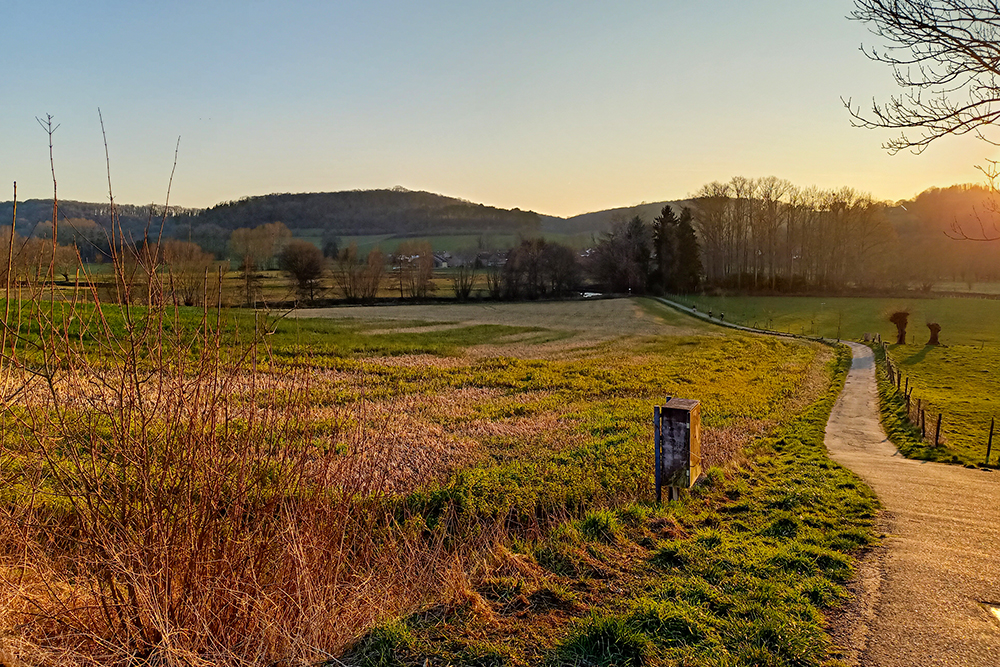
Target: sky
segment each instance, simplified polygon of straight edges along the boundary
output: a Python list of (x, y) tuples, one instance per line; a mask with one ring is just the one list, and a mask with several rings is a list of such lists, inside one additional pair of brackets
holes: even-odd
[(193, 207), (272, 192), (311, 192), (394, 187), (431, 191), (492, 205), (562, 216), (640, 203), (687, 198), (711, 180), (775, 175), (802, 186), (852, 187), (888, 201), (909, 198), (929, 187), (983, 181), (975, 166), (999, 157), (997, 148), (969, 137), (940, 139), (921, 155), (887, 153), (880, 146), (892, 133), (854, 128), (840, 98), (864, 105), (899, 93), (889, 69), (864, 57), (859, 46), (882, 46), (863, 24), (847, 20), (851, 0), (686, 0), (407, 1), (397, 0), (126, 2), (104, 0), (32, 2), (7, 0), (0, 51), (5, 93), (0, 104), (0, 200), (9, 200), (16, 180), (19, 199), (51, 197), (48, 139), (35, 117), (54, 116), (55, 167), (60, 199), (107, 201), (107, 167), (98, 109), (104, 118), (114, 199), (127, 204), (164, 203), (179, 140), (170, 204)]

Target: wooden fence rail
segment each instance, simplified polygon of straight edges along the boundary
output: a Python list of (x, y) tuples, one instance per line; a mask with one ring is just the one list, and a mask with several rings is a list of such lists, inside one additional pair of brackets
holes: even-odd
[[(943, 444), (941, 432), (943, 420), (943, 413), (939, 410), (934, 428), (934, 434), (932, 442), (928, 437), (927, 430), (927, 418), (925, 404), (922, 399), (912, 396), (916, 388), (915, 382), (911, 387), (910, 379), (904, 375), (888, 354), (887, 345), (883, 342), (879, 342), (885, 365), (887, 379), (890, 386), (896, 393), (901, 395), (905, 405), (907, 422), (920, 430), (921, 438), (936, 448)], [(990, 460), (995, 423), (995, 417), (991, 417), (991, 421), (987, 441), (984, 465), (988, 465)]]

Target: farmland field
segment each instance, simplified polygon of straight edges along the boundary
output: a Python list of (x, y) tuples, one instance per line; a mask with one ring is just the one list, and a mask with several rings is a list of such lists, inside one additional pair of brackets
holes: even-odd
[[(821, 610), (843, 600), (853, 552), (870, 541), (875, 501), (862, 484), (824, 458), (822, 427), (846, 368), (846, 357), (818, 344), (722, 331), (647, 300), (624, 299), (557, 303), (335, 308), (272, 321), (258, 347), (245, 351), (240, 337), (265, 325), (254, 314), (183, 309), (165, 318), (166, 334), (150, 339), (141, 310), (86, 310), (50, 322), (94, 329), (52, 336), (26, 375), (18, 364), (6, 364), (0, 488), (4, 489), (0, 531), (8, 546), (0, 555), (0, 659), (31, 655), (36, 664), (124, 664), (153, 655), (160, 663), (307, 664), (334, 654), (358, 665), (717, 664), (819, 665), (830, 653)], [(701, 399), (707, 481), (679, 501), (657, 506), (651, 499), (650, 411), (667, 394)], [(25, 345), (45, 340), (44, 326), (18, 332)], [(35, 321), (45, 322), (51, 307), (35, 304)]]
[[(991, 299), (959, 298), (897, 299), (793, 297), (696, 297), (682, 300), (705, 311), (724, 312), (726, 321), (830, 338), (860, 339), (864, 333), (879, 333), (888, 346), (889, 355), (914, 388), (913, 399), (920, 399), (931, 419), (942, 413), (943, 448), (925, 447), (901, 430), (892, 434), (905, 453), (916, 457), (979, 464), (985, 461), (991, 420), (1000, 417), (1000, 301)], [(895, 345), (895, 327), (887, 320), (890, 313), (903, 309), (910, 313), (906, 345)], [(941, 346), (927, 346), (929, 321), (941, 324)], [(996, 450), (990, 458), (996, 463)]]

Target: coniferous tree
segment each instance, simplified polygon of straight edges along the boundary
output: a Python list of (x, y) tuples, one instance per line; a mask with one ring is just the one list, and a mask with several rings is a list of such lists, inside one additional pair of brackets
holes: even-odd
[(689, 293), (697, 290), (700, 285), (702, 271), (701, 252), (697, 236), (694, 229), (692, 212), (688, 207), (684, 207), (678, 220), (676, 230), (676, 247), (677, 251), (674, 275), (674, 280), (677, 290), (683, 293)]
[(656, 268), (650, 282), (663, 293), (672, 292), (677, 290), (675, 270), (678, 258), (678, 219), (668, 204), (662, 208), (660, 215), (654, 218), (652, 227), (653, 239), (653, 247), (656, 257)]

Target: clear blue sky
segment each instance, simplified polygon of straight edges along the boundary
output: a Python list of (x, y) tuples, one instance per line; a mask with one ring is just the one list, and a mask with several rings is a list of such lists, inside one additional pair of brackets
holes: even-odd
[(0, 199), (10, 199), (10, 185), (17, 180), (20, 199), (51, 196), (46, 138), (34, 118), (50, 112), (62, 126), (54, 135), (60, 197), (99, 202), (108, 196), (98, 106), (107, 127), (116, 200), (129, 203), (163, 202), (177, 137), (182, 137), (171, 203), (196, 207), (256, 194), (402, 186), (558, 215), (688, 196), (706, 182), (738, 175), (784, 177), (800, 185), (850, 186), (889, 200), (909, 197), (930, 186), (981, 180), (974, 166), (998, 150), (971, 139), (946, 140), (920, 156), (885, 154), (879, 147), (888, 135), (852, 128), (841, 95), (865, 104), (897, 92), (890, 71), (859, 53), (860, 43), (879, 44), (861, 25), (848, 21), (850, 0), (658, 1), (458, 1), (192, 2), (11, 2), (4, 6), (5, 37), (0, 42), (5, 83), (0, 118)]

